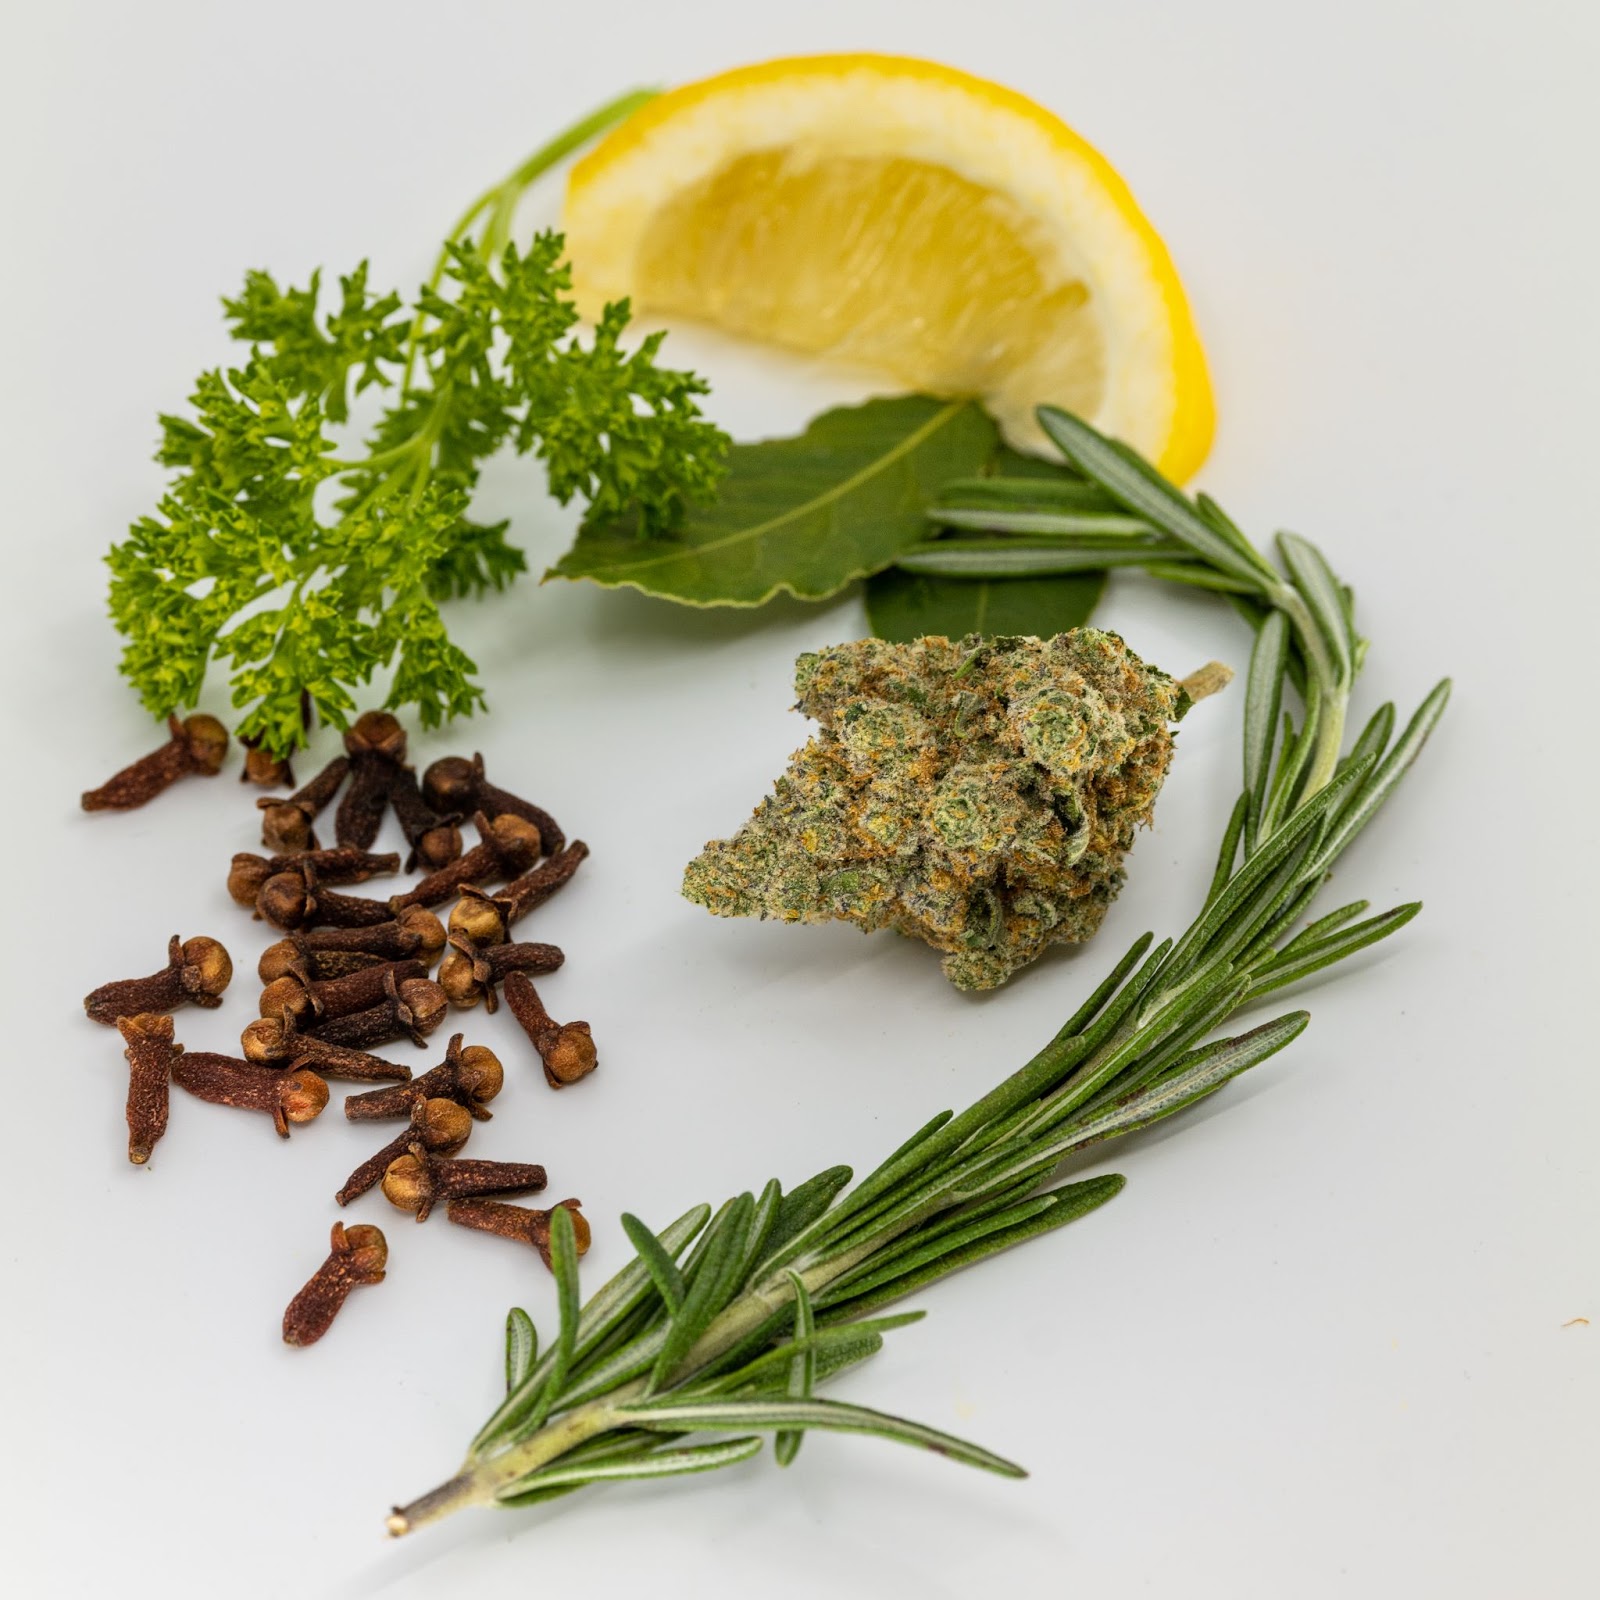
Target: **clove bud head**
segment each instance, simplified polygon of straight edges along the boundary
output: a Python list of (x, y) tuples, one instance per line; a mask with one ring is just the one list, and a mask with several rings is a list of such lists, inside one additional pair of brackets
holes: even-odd
[(467, 1109), (453, 1101), (440, 1097), (427, 1100), (413, 1115), (412, 1130), (417, 1141), (430, 1151), (443, 1154), (454, 1154), (464, 1146), (472, 1131), (473, 1119)]
[(547, 1075), (561, 1085), (568, 1085), (577, 1081), (597, 1067), (597, 1053), (588, 1022), (579, 1021), (563, 1025), (548, 1052), (542, 1058)]
[(504, 813), (489, 821), (487, 837), (491, 836), (502, 851), (529, 863), (537, 860), (542, 850), (542, 836), (538, 827), (526, 819), (513, 813)]
[(298, 854), (311, 847), (313, 833), (312, 820), (303, 806), (291, 800), (263, 807), (262, 822), (262, 839), (264, 846), (278, 854)]
[(280, 1105), (285, 1119), (292, 1124), (303, 1124), (315, 1119), (326, 1107), (329, 1101), (329, 1089), (326, 1081), (310, 1069), (302, 1068), (288, 1074), (280, 1091)]
[(220, 771), (227, 753), (229, 737), (226, 727), (215, 717), (205, 714), (194, 714), (184, 720), (181, 726), (190, 757), (198, 770), (207, 775), (213, 775)]
[(483, 1046), (469, 1046), (460, 1052), (457, 1069), (457, 1081), (461, 1091), (475, 1101), (486, 1102), (495, 1098), (503, 1088), (504, 1076), (502, 1063), (493, 1051)]
[(184, 989), (193, 997), (216, 998), (224, 992), (231, 980), (233, 970), (231, 959), (226, 949), (218, 940), (205, 936), (196, 936), (185, 941), (182, 947)]
[(359, 1281), (374, 1282), (380, 1280), (386, 1267), (387, 1247), (385, 1236), (379, 1228), (371, 1225), (357, 1224), (344, 1229), (347, 1269)]
[(453, 946), (445, 955), (438, 970), (437, 981), (451, 1002), (459, 1008), (472, 1008), (483, 999), (483, 988), (476, 975), (477, 960)]
[(272, 875), (271, 863), (260, 855), (242, 851), (233, 856), (227, 880), (227, 888), (231, 898), (238, 904), (253, 908), (261, 890)]
[(403, 726), (395, 716), (385, 711), (370, 711), (362, 714), (344, 735), (345, 748), (352, 756), (370, 751), (386, 756), (395, 761), (403, 761), (406, 749), (406, 736)]
[(445, 928), (436, 915), (422, 906), (412, 906), (404, 909), (396, 919), (403, 927), (415, 933), (420, 939), (417, 958), (429, 964), (443, 950), (447, 937)]
[(431, 1033), (442, 1023), (448, 1011), (448, 998), (438, 983), (426, 978), (414, 978), (403, 981), (398, 987), (399, 999), (410, 1011), (416, 1032), (423, 1034)]
[(425, 1162), (415, 1155), (408, 1153), (396, 1158), (387, 1168), (381, 1186), (385, 1197), (398, 1209), (415, 1213), (433, 1197), (433, 1187)]
[(458, 859), (462, 852), (462, 839), (458, 825), (447, 820), (419, 835), (414, 848), (417, 865), (426, 872), (435, 871)]
[(263, 787), (271, 787), (283, 784), (293, 785), (293, 777), (287, 760), (258, 745), (247, 745), (242, 780)]
[(313, 894), (304, 874), (298, 871), (288, 870), (268, 876), (261, 885), (254, 901), (256, 912), (275, 926), (287, 930), (299, 929), (308, 919)]
[(423, 778), (423, 793), (428, 804), (440, 813), (469, 814), (478, 808), (480, 773), (475, 763), (463, 757), (446, 757), (435, 761), (427, 768)]
[[(269, 985), (286, 976), (291, 976), (303, 961), (302, 953), (291, 939), (285, 939), (268, 946), (258, 961), (258, 976), (264, 985)], [(381, 958), (373, 957), (374, 965)]]
[(290, 1055), (294, 1046), (293, 1028), (280, 1017), (264, 1017), (247, 1025), (241, 1033), (241, 1052), (246, 1059), (256, 1065), (271, 1066), (282, 1064)]
[(449, 918), (449, 935), (461, 937), (480, 950), (506, 941), (508, 930), (504, 912), (494, 899), (471, 886), (465, 886)]
[(287, 975), (268, 982), (260, 996), (259, 1009), (261, 1017), (290, 1023), (302, 1029), (312, 1021), (316, 1013), (316, 1005), (312, 994), (297, 976)]

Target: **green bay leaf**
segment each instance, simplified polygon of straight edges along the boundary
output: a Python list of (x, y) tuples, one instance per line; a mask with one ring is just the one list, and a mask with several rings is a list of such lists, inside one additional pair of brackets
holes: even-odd
[(641, 539), (630, 524), (608, 523), (582, 529), (570, 550), (545, 575), (622, 586), (694, 606), (759, 606), (783, 591), (803, 599), (821, 599), (887, 566), (898, 551), (926, 537), (925, 510), (943, 483), (982, 470), (996, 448), (996, 427), (975, 402), (911, 396), (875, 400), (822, 413), (797, 437), (734, 446), (716, 503), (694, 509), (673, 536)]
[(873, 576), (866, 588), (867, 615), (874, 636), (901, 643), (928, 635), (942, 635), (954, 639), (970, 634), (1051, 636), (1082, 624), (1090, 618), (1105, 586), (1106, 572), (1098, 570), (1066, 576), (966, 579), (889, 570)]

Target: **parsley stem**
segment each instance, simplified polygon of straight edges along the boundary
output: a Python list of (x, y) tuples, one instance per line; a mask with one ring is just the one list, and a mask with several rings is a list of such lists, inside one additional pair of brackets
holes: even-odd
[[(583, 117), (535, 151), (506, 177), (479, 196), (457, 221), (440, 252), (427, 285), (429, 292), (436, 292), (442, 282), (450, 259), (450, 246), (465, 238), (485, 211), (490, 213), (483, 241), (485, 257), (492, 261), (508, 241), (511, 217), (523, 193), (549, 169), (606, 130), (620, 122), (661, 93), (657, 88), (641, 88), (622, 94)], [(427, 314), (420, 310), (413, 320), (407, 339), (401, 397), (410, 395)]]

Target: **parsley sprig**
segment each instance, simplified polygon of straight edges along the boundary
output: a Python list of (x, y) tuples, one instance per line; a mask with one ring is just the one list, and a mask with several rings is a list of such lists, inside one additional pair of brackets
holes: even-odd
[[(579, 336), (561, 235), (542, 232), (522, 251), (508, 237), (517, 198), (555, 160), (641, 102), (638, 94), (613, 103), (554, 141), (479, 200), (444, 246), (436, 273), (409, 310), (397, 294), (374, 292), (363, 262), (325, 303), (320, 272), (304, 288), (281, 287), (268, 272), (249, 272), (240, 295), (222, 301), (231, 334), (250, 350), (240, 366), (202, 373), (185, 416), (163, 415), (158, 459), (173, 475), (157, 507), (109, 552), (111, 615), (126, 641), (121, 667), (154, 715), (196, 704), (213, 658), (226, 663), (240, 733), (283, 755), (304, 743), (308, 714), (342, 727), (355, 709), (354, 689), (392, 666), (389, 707), (414, 706), (425, 727), (471, 712), (485, 703), (473, 660), (448, 637), (440, 603), (503, 588), (527, 566), (505, 523), (476, 520), (469, 513), (483, 463), (506, 448), (539, 458), (557, 501), (587, 501), (586, 520), (626, 518), (647, 536), (676, 528), (690, 501), (710, 495), (722, 473), (728, 439), (699, 413), (703, 379), (659, 364), (661, 333), (625, 350), (628, 302), (609, 304), (589, 337)], [(361, 451), (340, 455), (354, 399), (371, 387), (392, 392)]]

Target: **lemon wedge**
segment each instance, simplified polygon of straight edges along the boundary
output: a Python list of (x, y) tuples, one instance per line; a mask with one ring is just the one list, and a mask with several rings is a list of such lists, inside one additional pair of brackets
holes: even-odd
[(1032, 411), (1041, 401), (1065, 406), (1134, 447), (1180, 481), (1199, 466), (1211, 442), (1214, 414), (1206, 366), (1185, 297), (1168, 252), (1109, 163), (1056, 117), (1018, 93), (944, 66), (900, 57), (857, 54), (782, 59), (725, 73), (659, 96), (619, 126), (573, 169), (563, 219), (579, 308), (592, 318), (606, 301), (630, 296), (637, 311), (690, 318), (742, 336), (866, 364), (921, 392), (981, 397), (1016, 446), (1044, 448)]

